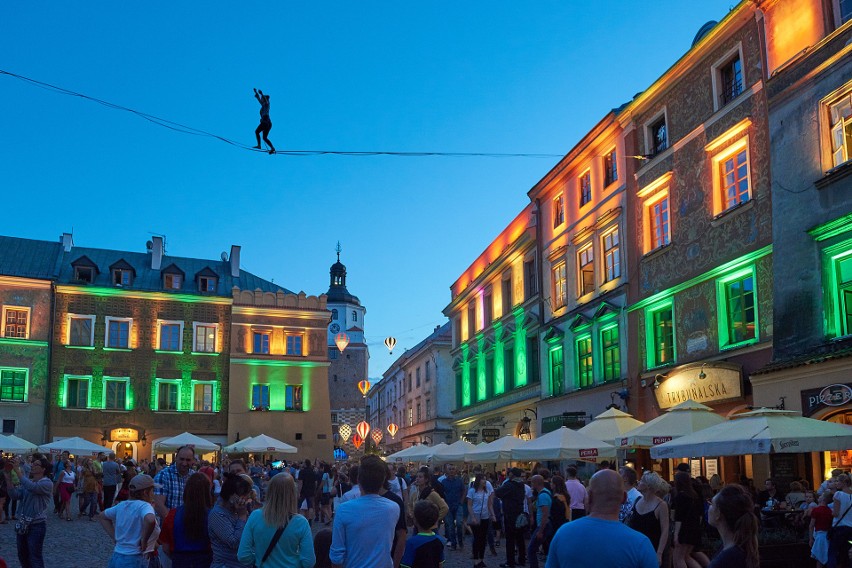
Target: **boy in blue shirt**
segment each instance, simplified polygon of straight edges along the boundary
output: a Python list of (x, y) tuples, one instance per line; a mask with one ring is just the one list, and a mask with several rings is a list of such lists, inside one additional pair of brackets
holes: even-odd
[(437, 506), (429, 500), (419, 500), (414, 507), (414, 519), (418, 531), (416, 535), (407, 539), (405, 551), (400, 564), (401, 568), (442, 568), (444, 560), (444, 550), (446, 541), (434, 532), (438, 519), (439, 512)]

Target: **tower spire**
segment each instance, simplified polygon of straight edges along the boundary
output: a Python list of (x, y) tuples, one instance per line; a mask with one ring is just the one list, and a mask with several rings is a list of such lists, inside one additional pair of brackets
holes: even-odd
[(340, 243), (340, 241), (338, 241), (336, 246), (337, 260), (339, 263), (340, 259), (340, 254), (342, 249)]

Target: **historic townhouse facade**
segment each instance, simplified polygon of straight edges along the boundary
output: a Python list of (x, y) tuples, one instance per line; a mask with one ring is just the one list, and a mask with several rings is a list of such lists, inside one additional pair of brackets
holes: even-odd
[(542, 265), (542, 326), (539, 332), (541, 356), (541, 400), (538, 404), (539, 432), (544, 433), (562, 426), (580, 427), (614, 403), (623, 404), (626, 398), (627, 354), (626, 316), (628, 271), (624, 249), (626, 194), (623, 136), (616, 110), (602, 120), (540, 181), (527, 194), (543, 215), (539, 230)]
[(442, 312), (451, 320), (453, 341), (453, 369), (455, 373), (456, 397), (453, 421), (456, 437), (460, 436), (472, 442), (490, 441), (506, 434), (534, 435), (538, 425), (532, 422), (540, 395), (541, 376), (539, 340), (538, 336), (542, 307), (540, 260), (537, 253), (537, 238), (540, 212), (530, 203), (491, 243), (451, 287), (451, 302)]

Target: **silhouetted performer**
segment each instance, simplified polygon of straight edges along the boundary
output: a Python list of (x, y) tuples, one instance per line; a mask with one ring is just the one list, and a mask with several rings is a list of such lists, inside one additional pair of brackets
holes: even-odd
[(255, 132), (257, 141), (256, 149), (261, 149), (261, 142), (260, 135), (263, 134), (263, 139), (270, 149), (269, 152), (271, 154), (275, 153), (275, 148), (268, 138), (268, 135), (272, 127), (272, 123), (269, 117), (270, 101), (270, 96), (263, 94), (262, 90), (254, 89), (254, 94), (261, 106), (260, 113), (260, 123)]

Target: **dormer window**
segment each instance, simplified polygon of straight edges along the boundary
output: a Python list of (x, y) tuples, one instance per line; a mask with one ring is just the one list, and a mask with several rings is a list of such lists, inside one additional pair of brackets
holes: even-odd
[(215, 291), (216, 287), (216, 278), (203, 276), (199, 278), (199, 291), (204, 292), (211, 292)]
[(179, 290), (182, 286), (182, 276), (178, 274), (164, 274), (164, 287), (167, 289)]
[(132, 273), (128, 270), (116, 269), (112, 271), (113, 277), (113, 284), (117, 286), (129, 286), (132, 281)]
[(75, 274), (74, 279), (79, 282), (86, 283), (92, 283), (94, 279), (94, 269), (90, 267), (80, 266), (75, 267)]

